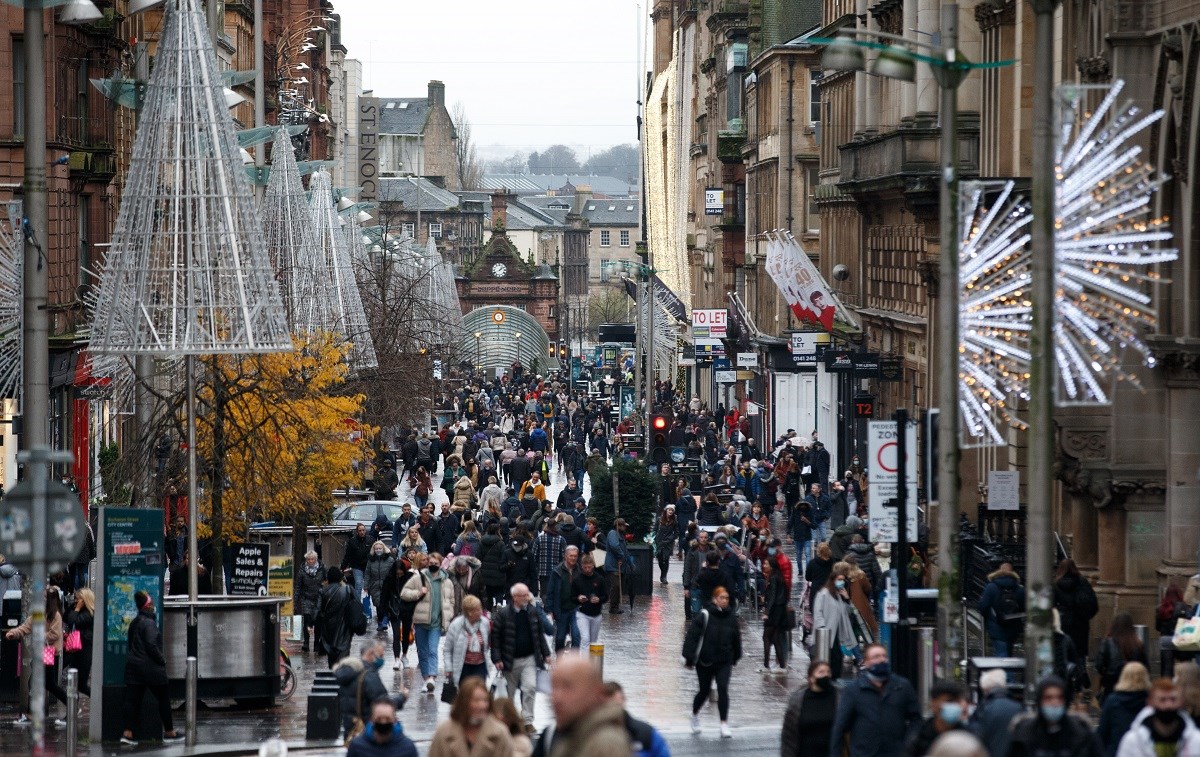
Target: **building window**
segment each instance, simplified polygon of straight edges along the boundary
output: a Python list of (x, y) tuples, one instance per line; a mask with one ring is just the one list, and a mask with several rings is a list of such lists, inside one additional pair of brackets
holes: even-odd
[(620, 230), (620, 246), (625, 247), (630, 246), (630, 234), (629, 230)]
[(810, 69), (810, 122), (814, 127), (821, 122), (821, 116), (820, 81), (823, 75), (821, 71), (817, 69)]
[(428, 232), (430, 237), (440, 239), (442, 235), (442, 223), (430, 223), (428, 226)]
[(606, 284), (610, 279), (610, 261), (607, 259), (600, 259), (600, 268), (599, 281)]
[(415, 223), (404, 223), (402, 226), (403, 233), (411, 238), (415, 238)]
[(611, 246), (611, 232), (608, 230), (600, 230), (600, 247), (607, 247)]
[(25, 116), (25, 55), (23, 38), (15, 37), (12, 40), (12, 60), (13, 82), (12, 88), (13, 98), (13, 136), (19, 138), (24, 136)]
[(807, 228), (810, 233), (819, 233), (821, 227), (820, 214), (820, 209), (816, 202), (816, 195), (819, 184), (819, 168), (815, 163), (807, 166), (806, 177), (806, 185), (808, 201), (807, 206)]

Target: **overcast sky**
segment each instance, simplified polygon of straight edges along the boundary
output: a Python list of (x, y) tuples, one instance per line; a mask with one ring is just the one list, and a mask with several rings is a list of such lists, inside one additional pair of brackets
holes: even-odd
[(577, 151), (581, 162), (610, 145), (635, 142), (639, 5), (641, 17), (647, 15), (647, 0), (508, 0), (436, 0), (424, 3), (390, 0), (336, 0), (335, 6), (343, 21), (342, 39), (350, 57), (363, 61), (365, 87), (381, 97), (424, 96), (429, 79), (444, 81), (448, 107), (461, 100), (473, 126), (473, 137), (482, 158), (504, 157), (516, 151), (529, 152), (556, 143), (567, 144)]

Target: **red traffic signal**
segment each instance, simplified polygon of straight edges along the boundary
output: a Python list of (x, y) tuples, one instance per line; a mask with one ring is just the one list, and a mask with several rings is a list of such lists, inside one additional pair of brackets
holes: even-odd
[(666, 426), (666, 418), (662, 416), (655, 416), (652, 420), (652, 424), (655, 429), (664, 429)]

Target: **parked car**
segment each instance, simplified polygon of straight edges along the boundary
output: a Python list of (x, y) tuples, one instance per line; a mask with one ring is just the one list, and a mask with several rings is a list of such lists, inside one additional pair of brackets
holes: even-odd
[[(340, 526), (355, 526), (361, 523), (369, 529), (381, 512), (389, 522), (394, 522), (400, 515), (402, 511), (402, 503), (394, 500), (367, 500), (340, 506), (333, 512), (333, 525)], [(384, 536), (384, 540), (390, 547), (391, 539), (390, 529)]]

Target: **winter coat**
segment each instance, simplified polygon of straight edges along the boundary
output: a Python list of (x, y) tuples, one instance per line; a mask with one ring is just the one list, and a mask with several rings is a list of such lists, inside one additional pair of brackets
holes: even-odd
[(630, 738), (625, 726), (625, 711), (618, 703), (606, 702), (583, 716), (568, 728), (556, 730), (553, 744), (547, 757), (626, 757), (631, 754)]
[(80, 653), (90, 658), (92, 653), (94, 626), (94, 615), (84, 607), (77, 612), (72, 605), (65, 609), (63, 616), (66, 627), (79, 631), (82, 647)]
[(408, 581), (418, 572), (410, 569), (398, 576), (393, 572), (385, 580), (382, 587), (380, 598), (380, 609), (394, 622), (412, 622), (414, 607), (411, 603), (404, 602), (401, 597), (401, 592)]
[(828, 589), (821, 589), (814, 600), (813, 611), (813, 629), (828, 628), (832, 630), (831, 645), (855, 646), (857, 641), (850, 618), (850, 602), (834, 596)]
[[(581, 571), (577, 572), (570, 583), (569, 594), (581, 614), (591, 617), (598, 617), (608, 600), (608, 583), (601, 572), (594, 570), (590, 576)], [(581, 595), (587, 597), (595, 596), (599, 599), (599, 603), (588, 603), (581, 605), (574, 601)]]
[(1002, 619), (998, 613), (1003, 591), (1016, 590), (1019, 603), (1023, 610), (1025, 603), (1025, 591), (1019, 582), (1019, 577), (1015, 572), (997, 570), (988, 576), (989, 580), (978, 603), (978, 609), (983, 615), (986, 623), (988, 635), (994, 638), (1013, 640), (1020, 634), (1020, 624)]
[(664, 519), (659, 521), (658, 527), (655, 533), (654, 541), (656, 552), (660, 554), (664, 552), (669, 553), (673, 551), (675, 542), (679, 537), (678, 520), (667, 521)]
[(1137, 652), (1129, 659), (1125, 659), (1116, 641), (1110, 637), (1106, 637), (1102, 641), (1096, 657), (1095, 666), (1100, 679), (1101, 690), (1105, 693), (1112, 691), (1118, 680), (1122, 669), (1127, 662), (1139, 661), (1149, 669), (1150, 666), (1145, 647), (1139, 644)]
[(1051, 733), (1040, 714), (1030, 713), (1015, 720), (1010, 727), (1010, 739), (1007, 757), (1028, 757), (1032, 755), (1069, 755), (1073, 757), (1102, 757), (1103, 748), (1087, 722), (1081, 718), (1069, 713), (1065, 715), (1058, 729)]
[(799, 544), (811, 541), (813, 537), (813, 520), (811, 512), (811, 506), (806, 502), (798, 502), (790, 517), (789, 529), (795, 542)]
[(380, 555), (372, 554), (368, 561), (364, 576), (365, 588), (374, 603), (379, 604), (380, 595), (384, 581), (391, 572), (395, 561), (390, 552), (385, 552)]
[(491, 635), (491, 623), (487, 617), (481, 616), (474, 628), (469, 626), (465, 615), (460, 615), (452, 621), (446, 631), (443, 643), (443, 658), (444, 672), (451, 672), (451, 679), (456, 685), (460, 679), (471, 634), (477, 629), (482, 635), (482, 644), (481, 649), (486, 667), (490, 662), (489, 642)]
[[(490, 652), (493, 663), (502, 663), (506, 671), (512, 671), (516, 647), (517, 619), (515, 605), (509, 604), (492, 613), (492, 632), (490, 640)], [(550, 656), (550, 650), (545, 639), (546, 633), (553, 633), (553, 629), (545, 626), (540, 609), (530, 602), (524, 610), (528, 615), (535, 666), (539, 669), (545, 669), (545, 662)]]
[(685, 589), (690, 589), (695, 588), (694, 584), (695, 580), (704, 564), (705, 557), (705, 553), (697, 548), (697, 542), (694, 541), (689, 544), (684, 556), (684, 565), (682, 579), (682, 583)]
[(346, 617), (350, 604), (358, 601), (353, 588), (340, 582), (325, 587), (320, 591), (316, 623), (321, 641), (328, 649), (349, 653), (353, 634)]
[(731, 609), (721, 610), (710, 604), (694, 615), (688, 627), (683, 647), (683, 656), (688, 665), (702, 665), (706, 667), (728, 665), (736, 665), (742, 654), (741, 636), (737, 618)]
[(342, 570), (349, 568), (360, 570), (365, 570), (370, 554), (372, 543), (366, 536), (360, 538), (354, 534), (347, 541), (342, 562), (340, 566)]
[[(408, 580), (401, 591), (401, 599), (410, 602), (416, 602), (413, 613), (413, 625), (429, 626), (432, 618), (432, 601), (434, 594), (434, 583), (440, 582), (441, 631), (445, 632), (454, 616), (455, 610), (455, 589), (447, 574), (438, 568), (433, 574), (426, 568)], [(421, 589), (428, 586), (429, 591), (422, 596)]]
[(767, 583), (764, 599), (764, 614), (768, 617), (763, 625), (767, 628), (785, 629), (786, 616), (789, 605), (789, 595), (782, 576), (779, 572), (774, 572)]
[(849, 549), (850, 545), (850, 539), (857, 531), (849, 525), (844, 524), (835, 530), (830, 539), (831, 557), (835, 562), (841, 560)]
[(968, 724), (972, 731), (983, 743), (990, 755), (1005, 757), (1008, 752), (1010, 737), (1010, 726), (1013, 720), (1024, 711), (1022, 705), (1010, 697), (1005, 689), (1001, 687), (988, 692), (980, 701)]
[[(801, 728), (801, 718), (806, 697), (820, 697), (826, 695), (833, 697), (834, 712), (831, 714), (836, 718), (836, 704), (839, 690), (833, 686), (831, 691), (819, 693), (811, 692), (807, 683), (793, 691), (788, 700), (781, 736), (781, 757), (805, 757), (824, 754), (819, 748), (828, 746), (829, 732), (819, 733), (814, 730), (806, 731)], [(832, 728), (833, 721), (831, 718), (828, 727)]]
[(1107, 697), (1102, 705), (1097, 734), (1103, 745), (1107, 757), (1114, 757), (1123, 736), (1128, 732), (1140, 713), (1146, 705), (1147, 691), (1116, 691)]
[[(152, 608), (142, 608), (130, 623), (127, 636), (128, 643), (123, 682), (127, 685), (165, 686), (168, 682), (166, 663), (163, 651), (162, 633), (159, 628)], [(56, 618), (52, 625), (56, 628), (59, 639), (56, 646), (61, 648), (61, 618)], [(47, 645), (54, 643), (50, 640), (51, 628), (47, 628)]]
[(564, 548), (570, 546), (574, 546), (579, 549), (581, 556), (595, 547), (585, 537), (582, 529), (575, 524), (574, 520), (570, 520), (558, 526), (558, 532), (564, 542)]
[[(372, 704), (376, 699), (387, 696), (388, 692), (376, 669), (367, 667), (361, 657), (347, 656), (336, 663), (332, 671), (339, 688), (338, 694), (339, 706), (344, 725), (350, 723), (353, 717), (358, 717), (365, 723), (369, 723)], [(359, 692), (360, 677), (362, 685), (360, 697)]]
[(448, 718), (439, 724), (431, 742), (428, 757), (508, 757), (513, 754), (513, 738), (510, 734), (508, 728), (493, 716), (488, 716), (481, 725), (473, 745), (468, 745), (463, 726), (456, 721)]
[(829, 757), (842, 757), (844, 738), (849, 737), (848, 754), (852, 757), (897, 757), (921, 720), (921, 714), (916, 694), (910, 682), (902, 676), (892, 674), (879, 689), (864, 674), (844, 686), (839, 693), (838, 706), (830, 741)]
[(872, 598), (884, 589), (884, 577), (872, 544), (865, 543), (851, 544), (848, 552), (857, 555), (858, 566), (868, 577), (870, 584), (870, 590)]
[(452, 510), (443, 517), (439, 515), (436, 544), (428, 544), (430, 552), (435, 550), (440, 554), (445, 555), (450, 551), (462, 528), (462, 511)]
[(718, 500), (713, 499), (705, 501), (702, 501), (696, 516), (696, 520), (700, 526), (721, 526), (726, 524), (724, 516), (723, 508)]
[(8, 563), (0, 563), (0, 598), (2, 598), (7, 591), (16, 591), (20, 592), (22, 589), (22, 580), (19, 572), (14, 566)]
[[(63, 651), (63, 615), (60, 613), (46, 621), (45, 640), (45, 645), (54, 647), (59, 658)], [(18, 639), (22, 639), (31, 634), (32, 630), (31, 620), (27, 618), (24, 622), (11, 630)], [(158, 646), (161, 651), (161, 637)]]
[(453, 487), (452, 505), (456, 507), (470, 508), (474, 501), (475, 495), (475, 490), (469, 478), (462, 476), (457, 481)]
[(485, 534), (481, 539), (477, 556), (481, 564), (480, 572), (483, 585), (491, 590), (505, 586), (505, 556), (506, 546), (504, 541), (500, 536), (492, 534)]
[[(1117, 757), (1155, 757), (1158, 753), (1150, 732), (1150, 726), (1144, 722), (1154, 714), (1154, 710), (1147, 706), (1140, 711), (1128, 731), (1122, 738), (1116, 753)], [(1190, 716), (1180, 710), (1180, 716), (1183, 720), (1184, 726), (1180, 739), (1176, 743), (1176, 757), (1200, 757), (1200, 732)]]
[(1098, 602), (1090, 582), (1083, 578), (1069, 574), (1056, 581), (1053, 587), (1053, 596), (1054, 606), (1059, 610), (1061, 630), (1071, 638), (1079, 652), (1085, 656), (1088, 652), (1088, 641), (1090, 621), (1098, 612)]
[(615, 573), (623, 567), (627, 570), (631, 569), (631, 560), (625, 539), (614, 527), (609, 531), (605, 541), (606, 557), (603, 568), (605, 573)]
[(298, 574), (297, 610), (300, 614), (308, 616), (316, 615), (318, 608), (320, 594), (326, 575), (326, 568), (318, 561), (315, 567), (311, 569), (306, 564), (301, 567)]
[(547, 589), (544, 593), (546, 611), (552, 615), (556, 623), (561, 623), (560, 616), (575, 610), (578, 606), (577, 597), (572, 588), (573, 578), (581, 571), (577, 563), (574, 570), (569, 569), (564, 561), (556, 566), (549, 577)]
[(538, 578), (536, 569), (536, 565), (532, 551), (526, 542), (522, 542), (525, 548), (518, 550), (512, 546), (508, 547), (505, 552), (506, 585), (510, 587), (516, 583), (525, 583), (531, 591), (536, 592)]
[(815, 556), (806, 566), (804, 575), (809, 584), (809, 605), (811, 609), (817, 594), (826, 584), (831, 573), (834, 560), (823, 560)]

